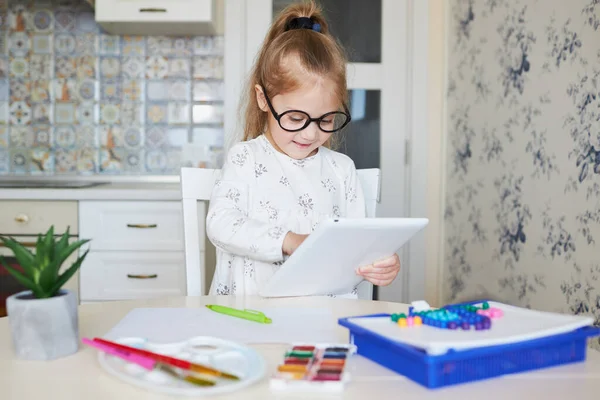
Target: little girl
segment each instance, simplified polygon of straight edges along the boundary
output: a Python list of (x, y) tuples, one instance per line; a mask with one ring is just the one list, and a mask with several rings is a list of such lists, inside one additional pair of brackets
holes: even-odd
[[(334, 217), (365, 218), (365, 203), (354, 163), (349, 157), (329, 149), (351, 118), (347, 106), (346, 63), (342, 49), (328, 31), (328, 26), (317, 6), (311, 2), (289, 6), (280, 14), (268, 33), (251, 74), (247, 94), (244, 139), (231, 148), (223, 165), (221, 178), (214, 187), (207, 216), (207, 235), (217, 250), (217, 263), (210, 294), (252, 295), (257, 293), (285, 261), (322, 220)], [(395, 255), (374, 264), (358, 268), (356, 272), (375, 285), (389, 285), (400, 270), (399, 258)], [(356, 289), (349, 297), (356, 297)]]

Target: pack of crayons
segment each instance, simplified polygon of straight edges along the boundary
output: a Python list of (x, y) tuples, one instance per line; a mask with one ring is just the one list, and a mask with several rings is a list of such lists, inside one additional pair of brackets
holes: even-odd
[(277, 368), (276, 372), (269, 382), (272, 390), (315, 391), (337, 392), (344, 389), (344, 385), (351, 379), (346, 368), (349, 359), (356, 351), (356, 346), (345, 344), (322, 344), (318, 345), (308, 344), (294, 344), (286, 351), (283, 361)]

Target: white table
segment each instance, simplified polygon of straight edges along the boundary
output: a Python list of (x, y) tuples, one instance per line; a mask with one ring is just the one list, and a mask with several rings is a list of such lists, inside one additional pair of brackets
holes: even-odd
[[(358, 355), (352, 366), (353, 379), (343, 396), (343, 400), (362, 399), (455, 399), (459, 400), (476, 399), (597, 399), (600, 392), (600, 353), (589, 350), (587, 362), (499, 378), (430, 391)], [(7, 318), (0, 318), (0, 398), (4, 400), (52, 399), (71, 400), (118, 399), (137, 400), (169, 399), (173, 397), (152, 393), (125, 383), (111, 376), (99, 366), (96, 349), (83, 347), (74, 355), (58, 360), (46, 362), (21, 361), (14, 358)], [(207, 297), (183, 297), (80, 305), (80, 337), (91, 337), (104, 335), (134, 307), (198, 307), (208, 304), (222, 304), (236, 307), (243, 306), (250, 308), (268, 307), (274, 304), (289, 307), (309, 307), (330, 308), (336, 318), (345, 316), (384, 312), (407, 312), (407, 306), (395, 303), (323, 298), (297, 298), (270, 300), (255, 298)], [(289, 397), (269, 392), (267, 376), (261, 382), (242, 391), (226, 396), (209, 398), (250, 399), (262, 400)], [(255, 345), (256, 349), (264, 356), (267, 362), (267, 374), (272, 373), (282, 356), (285, 345)], [(345, 328), (339, 327), (339, 340), (346, 343), (349, 335)], [(292, 397), (297, 399), (321, 398), (317, 396), (302, 395)]]

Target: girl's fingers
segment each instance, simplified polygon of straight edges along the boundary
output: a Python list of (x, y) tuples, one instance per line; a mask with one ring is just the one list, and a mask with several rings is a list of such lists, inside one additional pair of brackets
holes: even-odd
[(357, 269), (360, 273), (386, 269), (391, 269), (400, 268), (400, 263), (398, 255), (394, 253), (394, 255), (384, 259), (376, 261), (372, 264), (366, 265)]
[(393, 280), (397, 275), (396, 271), (392, 273), (378, 274), (370, 274), (362, 275), (363, 278), (368, 279), (380, 279), (382, 280), (391, 279)]
[(363, 277), (366, 280), (377, 286), (386, 286), (390, 284), (396, 277), (400, 269), (400, 264), (398, 263), (387, 267), (379, 268), (372, 266), (361, 267), (357, 273)]
[(388, 273), (393, 271), (397, 271), (401, 268), (399, 262), (398, 264), (394, 264), (382, 267), (377, 267), (371, 264), (372, 265), (363, 266), (359, 268), (358, 267), (357, 274), (362, 275), (374, 273)]
[(373, 264), (376, 268), (389, 266), (394, 265), (399, 262), (399, 258), (397, 254), (394, 254), (394, 255), (384, 259), (376, 261)]
[(365, 277), (382, 278), (388, 276), (395, 276), (398, 274), (399, 270), (390, 270), (392, 271), (371, 272), (369, 273), (359, 274), (360, 276)]

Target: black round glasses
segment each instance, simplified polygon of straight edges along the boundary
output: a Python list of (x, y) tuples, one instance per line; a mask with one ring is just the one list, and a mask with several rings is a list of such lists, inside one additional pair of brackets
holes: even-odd
[(309, 114), (300, 110), (288, 110), (280, 114), (276, 112), (263, 86), (263, 91), (268, 106), (273, 116), (277, 121), (280, 127), (284, 130), (290, 132), (296, 132), (305, 129), (312, 122), (316, 122), (319, 127), (323, 132), (330, 133), (338, 131), (345, 127), (350, 122), (351, 118), (348, 108), (344, 105), (345, 112), (337, 111), (329, 112), (317, 118), (311, 118)]

